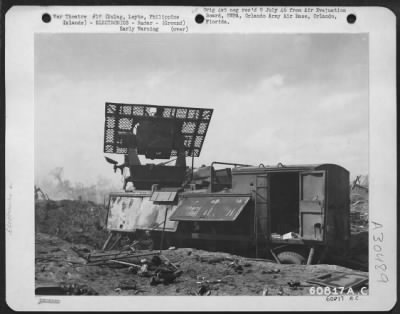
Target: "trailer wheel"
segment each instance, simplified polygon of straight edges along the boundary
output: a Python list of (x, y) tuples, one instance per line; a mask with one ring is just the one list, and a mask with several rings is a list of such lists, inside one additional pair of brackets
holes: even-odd
[(290, 251), (286, 251), (279, 253), (277, 256), (281, 263), (284, 264), (304, 264), (305, 262), (305, 258), (301, 255), (298, 253)]

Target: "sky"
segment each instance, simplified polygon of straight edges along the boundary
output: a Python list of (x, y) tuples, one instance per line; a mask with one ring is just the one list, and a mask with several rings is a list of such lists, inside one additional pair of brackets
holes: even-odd
[[(214, 112), (200, 157), (195, 159), (195, 166), (221, 161), (260, 165), (319, 163), (336, 163), (348, 169), (352, 177), (368, 172), (368, 35), (363, 34), (124, 34), (35, 34), (35, 175), (38, 180), (56, 167), (64, 167), (64, 176), (72, 182), (94, 183), (101, 177), (120, 183), (120, 175), (114, 173), (110, 164), (106, 163), (103, 152), (104, 112), (105, 102), (213, 108)], [(107, 155), (119, 161), (123, 160), (123, 155)]]

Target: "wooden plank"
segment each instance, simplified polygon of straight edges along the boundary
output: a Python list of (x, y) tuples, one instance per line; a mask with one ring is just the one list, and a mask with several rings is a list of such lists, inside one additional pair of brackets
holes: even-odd
[(110, 241), (114, 234), (113, 232), (110, 232), (108, 237), (105, 242), (102, 248), (102, 251), (105, 251)]

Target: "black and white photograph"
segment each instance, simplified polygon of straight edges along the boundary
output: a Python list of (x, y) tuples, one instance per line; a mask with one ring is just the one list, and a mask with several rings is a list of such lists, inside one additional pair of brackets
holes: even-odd
[[(58, 303), (61, 297), (114, 296), (137, 298), (145, 296), (202, 297), (242, 296), (277, 297), (323, 296), (325, 302), (350, 302), (369, 297), (378, 272), (381, 283), (390, 277), (375, 260), (385, 260), (382, 248), (375, 245), (385, 224), (371, 218), (370, 204), (371, 172), (371, 125), (371, 84), (379, 85), (372, 75), (377, 70), (371, 67), (371, 35), (365, 31), (315, 31), (221, 32), (212, 30), (207, 18), (218, 11), (201, 10), (207, 32), (185, 32), (186, 22), (171, 14), (134, 18), (129, 10), (127, 21), (144, 31), (118, 32), (35, 32), (33, 39), (33, 108), (32, 192), (34, 239), (33, 284), (30, 288), (39, 303)], [(122, 25), (125, 18), (110, 15), (106, 19)], [(162, 33), (155, 29), (162, 23), (173, 31)], [(70, 14), (68, 27), (83, 17)], [(262, 14), (286, 14), (272, 9)], [(197, 14), (195, 21), (199, 25), (203, 22)], [(340, 8), (337, 16), (347, 16)], [(92, 15), (96, 22), (103, 17)], [(263, 18), (254, 13), (251, 18)], [(58, 15), (48, 15), (54, 21)]]
[(35, 40), (35, 161), (36, 291), (64, 288), (67, 294), (95, 293), (106, 295), (308, 295), (309, 280), (324, 286), (368, 287), (368, 34), (273, 34), (141, 35), (37, 34)]

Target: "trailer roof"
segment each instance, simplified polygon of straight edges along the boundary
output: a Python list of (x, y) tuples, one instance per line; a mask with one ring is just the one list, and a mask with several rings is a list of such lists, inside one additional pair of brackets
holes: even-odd
[(257, 171), (274, 172), (298, 171), (305, 171), (322, 170), (331, 168), (331, 169), (335, 168), (335, 169), (347, 172), (349, 171), (339, 165), (335, 164), (326, 163), (316, 164), (300, 164), (288, 165), (280, 163), (274, 166), (260, 164), (259, 166), (241, 167), (236, 167), (232, 169), (233, 172), (237, 172), (244, 173)]

